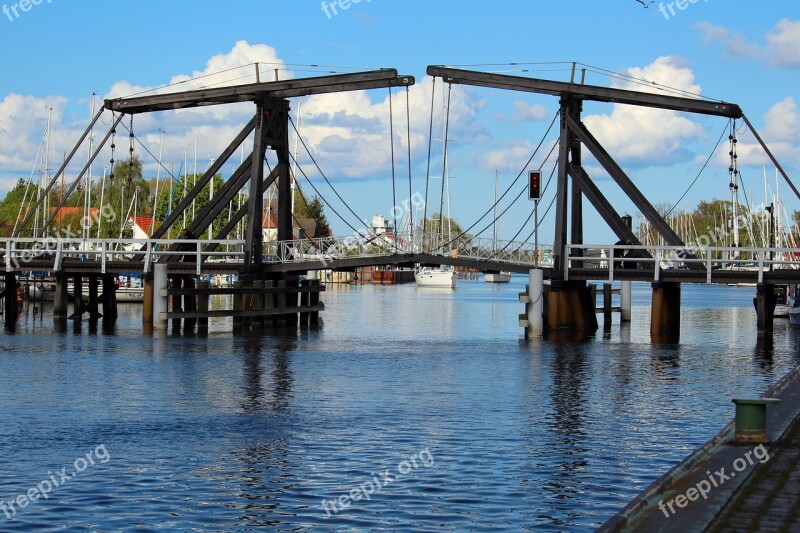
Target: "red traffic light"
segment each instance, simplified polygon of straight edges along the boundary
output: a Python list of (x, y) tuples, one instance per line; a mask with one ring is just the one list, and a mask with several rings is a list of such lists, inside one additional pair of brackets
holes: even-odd
[(540, 200), (542, 196), (541, 185), (541, 171), (529, 171), (529, 200)]

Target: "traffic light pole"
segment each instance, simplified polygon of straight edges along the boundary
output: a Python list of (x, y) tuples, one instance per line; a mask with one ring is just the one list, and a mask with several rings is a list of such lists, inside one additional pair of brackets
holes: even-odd
[(534, 255), (535, 253), (534, 262), (534, 267), (538, 269), (538, 258), (539, 252), (538, 235), (539, 227), (538, 210), (539, 200), (537, 199), (535, 200), (534, 209), (535, 226), (534, 235), (535, 242)]

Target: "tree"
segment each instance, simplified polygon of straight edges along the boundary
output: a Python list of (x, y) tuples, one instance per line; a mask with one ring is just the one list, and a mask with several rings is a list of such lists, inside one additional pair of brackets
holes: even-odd
[[(169, 178), (160, 184), (158, 196), (153, 207), (154, 216), (159, 221), (165, 221), (171, 210), (175, 210), (180, 202), (192, 189), (201, 175), (188, 174), (181, 177), (170, 185)], [(194, 208), (191, 202), (185, 211), (187, 225), (209, 203), (211, 196), (211, 184), (209, 183), (199, 192), (194, 201)], [(227, 205), (213, 222), (213, 228), (219, 229), (227, 223), (231, 214), (230, 205)], [(168, 232), (169, 238), (176, 238), (183, 227), (184, 216), (180, 215)], [(216, 193), (223, 187), (225, 182), (220, 174), (214, 174), (213, 179), (213, 188)], [(202, 236), (197, 237), (207, 238), (209, 233), (205, 232)]]
[[(4, 199), (0, 203), (0, 233), (4, 236), (11, 236), (12, 232), (20, 214), (20, 208), (27, 195), (26, 204), (30, 206), (31, 198), (35, 199), (37, 187), (31, 184), (27, 184), (25, 180), (20, 178), (15, 186), (9, 191)], [(21, 216), (25, 217), (26, 211), (22, 209)]]
[[(459, 222), (455, 219), (440, 215), (440, 213), (433, 213), (430, 217), (420, 222), (416, 231), (422, 233), (423, 225), (426, 233), (436, 233), (448, 235), (454, 238), (462, 234), (464, 231)], [(472, 238), (470, 234), (465, 234), (465, 238)]]
[(325, 237), (331, 234), (331, 229), (324, 213), (324, 205), (320, 197), (314, 196), (310, 202), (306, 203), (305, 197), (300, 193), (299, 189), (295, 189), (295, 211), (294, 216), (298, 219), (306, 218), (316, 220), (317, 226), (315, 237)]
[(96, 181), (93, 186), (91, 195), (92, 205), (97, 207), (103, 216), (95, 217), (90, 232), (96, 238), (98, 226), (100, 230), (100, 238), (118, 238), (122, 229), (123, 238), (128, 238), (133, 234), (127, 223), (127, 216), (147, 216), (150, 212), (150, 189), (147, 182), (142, 178), (142, 164), (138, 157), (116, 162), (111, 173), (103, 180)]

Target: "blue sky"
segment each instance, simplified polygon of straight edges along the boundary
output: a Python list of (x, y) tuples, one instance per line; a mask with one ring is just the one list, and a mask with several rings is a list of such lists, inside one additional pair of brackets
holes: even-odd
[[(363, 0), (328, 17), (318, 1), (93, 1), (46, 0), (24, 11), (18, 1), (0, 0), (0, 43), (2, 47), (0, 89), (0, 193), (18, 178), (30, 175), (50, 107), (54, 108), (52, 155), (68, 150), (88, 121), (91, 94), (120, 96), (183, 78), (258, 61), (298, 65), (333, 65), (338, 68), (281, 67), (280, 77), (315, 75), (307, 70), (345, 72), (355, 68), (393, 67), (418, 79), (411, 96), (413, 190), (425, 191), (430, 84), (424, 73), (428, 64), (467, 65), (492, 64), (478, 70), (516, 71), (511, 62), (566, 62), (541, 71), (517, 74), (568, 81), (568, 62), (576, 61), (620, 73), (632, 73), (663, 84), (702, 90), (702, 95), (739, 103), (795, 178), (800, 168), (800, 122), (796, 107), (800, 65), (800, 7), (792, 0), (759, 3), (715, 0), (679, 3), (655, 2), (645, 9), (635, 0), (553, 2), (502, 0), (496, 2)], [(556, 98), (454, 86), (450, 138), (451, 203), (453, 215), (468, 227), (492, 204), (495, 167), (505, 188), (522, 169), (557, 108)], [(363, 95), (350, 94), (293, 101), (293, 109), (300, 107), (300, 126), (321, 166), (360, 217), (391, 213), (392, 203), (387, 91), (379, 90)], [(618, 108), (610, 105), (586, 104), (585, 121), (653, 202), (675, 202), (686, 191), (728, 121)], [(155, 153), (160, 145), (160, 129), (165, 130), (164, 161), (179, 169), (186, 147), (192, 159), (196, 138), (200, 169), (222, 149), (247, 119), (249, 106), (228, 110), (178, 115), (165, 113), (135, 121), (135, 132)], [(729, 198), (726, 144), (680, 206), (714, 198)], [(405, 126), (405, 92), (394, 92), (398, 187), (398, 199), (408, 196)], [(739, 151), (747, 188), (763, 190), (762, 169), (766, 159), (745, 134)], [(637, 212), (592, 160), (586, 167), (621, 212)], [(521, 200), (499, 222), (500, 237), (513, 237), (532, 207)], [(612, 234), (587, 203), (586, 239), (597, 242), (611, 242)], [(343, 210), (305, 157), (300, 163), (337, 210)], [(590, 72), (586, 82), (606, 86), (616, 82), (607, 76)], [(441, 174), (441, 143), (434, 143), (434, 174)], [(330, 212), (328, 216), (338, 235), (352, 232)], [(790, 211), (800, 206), (785, 186), (780, 190)], [(436, 106), (435, 139), (441, 139), (441, 101)], [(156, 165), (142, 153), (148, 175), (155, 175)], [(552, 221), (544, 223), (543, 240), (551, 240)], [(252, 77), (253, 67), (244, 67), (233, 74)], [(438, 192), (428, 200), (438, 210)], [(94, 175), (102, 174), (103, 155)], [(555, 190), (546, 192), (546, 206)]]

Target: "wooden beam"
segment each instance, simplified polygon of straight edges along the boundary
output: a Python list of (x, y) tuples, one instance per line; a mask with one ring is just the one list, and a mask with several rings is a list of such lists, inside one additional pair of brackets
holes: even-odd
[(259, 83), (209, 89), (204, 89), (142, 97), (110, 99), (105, 101), (105, 109), (132, 114), (244, 102), (257, 102), (267, 97), (284, 98), (398, 86), (411, 86), (416, 82), (412, 76), (398, 76), (396, 69), (383, 69), (375, 71), (305, 78), (264, 83)]
[(741, 109), (737, 104), (671, 96), (659, 94), (588, 85), (584, 85), (500, 74), (492, 74), (430, 65), (427, 70), (428, 75), (442, 78), (446, 83), (452, 83), (560, 96), (569, 96), (583, 100), (631, 105), (731, 118), (741, 118), (743, 114)]

